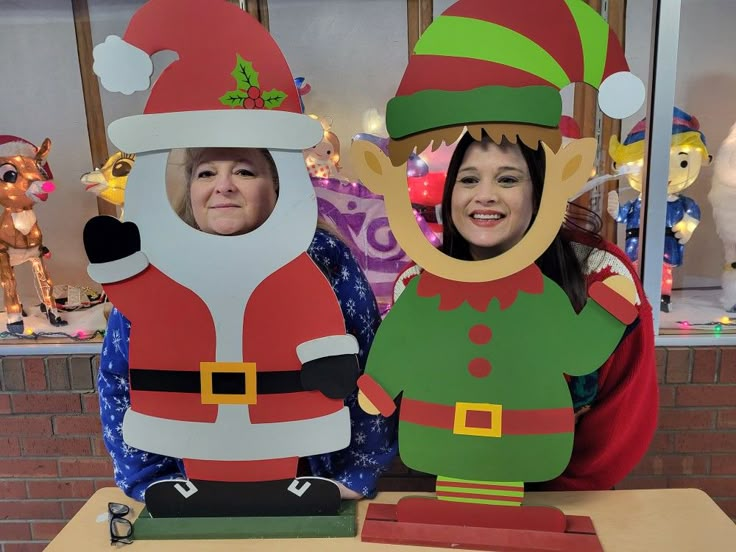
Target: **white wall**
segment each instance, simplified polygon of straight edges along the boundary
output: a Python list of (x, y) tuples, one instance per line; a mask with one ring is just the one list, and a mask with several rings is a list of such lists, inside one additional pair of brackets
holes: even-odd
[[(47, 0), (0, 0), (0, 43), (2, 47), (2, 66), (0, 82), (0, 133), (22, 137), (38, 145), (46, 137), (51, 137), (52, 147), (48, 161), (57, 187), (46, 203), (38, 205), (35, 210), (44, 238), (44, 244), (53, 252), (48, 266), (54, 284), (88, 284), (99, 289), (86, 275), (87, 260), (82, 246), (82, 230), (86, 221), (97, 213), (95, 197), (84, 191), (79, 179), (82, 174), (90, 169), (91, 163), (72, 12), (70, 2)], [(19, 268), (19, 290), (25, 303), (35, 304), (40, 303), (34, 291), (30, 267), (25, 265)]]
[(268, 0), (270, 31), (281, 48), (294, 75), (304, 77), (313, 89), (304, 98), (306, 112), (329, 118), (333, 121), (332, 128), (340, 140), (342, 159), (345, 163), (345, 174), (350, 174), (347, 154), (352, 136), (366, 130), (363, 126), (363, 114), (372, 107), (385, 117), (385, 104), (395, 93), (408, 60), (406, 3), (402, 0)]

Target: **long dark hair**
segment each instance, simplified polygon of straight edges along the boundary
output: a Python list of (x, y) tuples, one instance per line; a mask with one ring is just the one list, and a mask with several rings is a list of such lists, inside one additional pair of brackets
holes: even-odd
[[(598, 233), (602, 222), (596, 213), (570, 203), (568, 212), (564, 221), (554, 239), (545, 252), (535, 262), (544, 275), (556, 282), (567, 294), (574, 308), (578, 311), (583, 307), (587, 299), (587, 287), (581, 264), (571, 244), (573, 234), (582, 232), (591, 236), (593, 242), (600, 240)], [(451, 208), (452, 195), (458, 172), (468, 149), (476, 140), (467, 132), (459, 141), (448, 166), (442, 203), (443, 242), (440, 250), (451, 257), (464, 260), (472, 260), (469, 244), (458, 231), (452, 219)], [(533, 224), (541, 201), (545, 177), (546, 163), (544, 150), (539, 142), (535, 150), (518, 140), (517, 144), (528, 168), (532, 185), (533, 214), (530, 226)], [(504, 138), (499, 147), (513, 147), (511, 143)], [(484, 132), (482, 142), (486, 144), (491, 143), (491, 139)]]

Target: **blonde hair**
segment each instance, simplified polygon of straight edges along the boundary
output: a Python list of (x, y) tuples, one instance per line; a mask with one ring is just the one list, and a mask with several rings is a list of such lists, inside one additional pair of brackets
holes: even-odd
[[(627, 145), (621, 144), (616, 136), (612, 136), (610, 140), (609, 149), (609, 155), (618, 166), (623, 165), (641, 160), (645, 157), (645, 140), (639, 140)], [(689, 131), (672, 135), (671, 147), (688, 146), (698, 151), (701, 155), (704, 161), (708, 159), (709, 154), (705, 145), (699, 132)]]
[[(180, 203), (175, 208), (177, 215), (186, 223), (194, 228), (199, 229), (195, 219), (191, 202), (191, 193), (192, 175), (195, 168), (200, 164), (206, 153), (215, 148), (190, 148), (185, 150), (184, 169), (186, 184), (186, 192), (182, 197)], [(275, 190), (278, 197), (279, 191), (279, 178), (277, 168), (272, 156), (267, 149), (257, 149), (263, 155), (267, 162), (273, 179)], [(221, 148), (235, 150), (244, 148)]]

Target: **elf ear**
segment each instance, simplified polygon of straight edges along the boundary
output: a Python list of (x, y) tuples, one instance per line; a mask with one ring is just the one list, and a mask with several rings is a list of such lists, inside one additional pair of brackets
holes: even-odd
[(594, 163), (597, 144), (595, 139), (591, 138), (584, 138), (577, 140), (573, 140), (560, 150), (556, 156), (556, 165), (561, 169), (560, 176), (561, 185), (565, 192), (567, 198), (575, 196), (580, 189), (588, 179)]
[(356, 140), (351, 144), (350, 157), (352, 164), (358, 175), (359, 180), (375, 194), (383, 195), (394, 186), (397, 179), (403, 178), (405, 183), (405, 169), (404, 165), (397, 168), (392, 165), (389, 158), (376, 145), (364, 140)]

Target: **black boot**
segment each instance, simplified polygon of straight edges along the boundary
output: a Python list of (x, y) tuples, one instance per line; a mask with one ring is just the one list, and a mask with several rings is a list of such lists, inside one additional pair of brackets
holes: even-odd
[(146, 489), (145, 496), (146, 507), (153, 518), (183, 517), (233, 517), (334, 515), (338, 512), (341, 502), (339, 489), (335, 483), (327, 479), (312, 477), (304, 477), (293, 479), (259, 482), (224, 482), (193, 480), (175, 480), (155, 482)]
[(61, 326), (65, 326), (69, 323), (64, 320), (59, 316), (55, 315), (51, 310), (47, 310), (46, 314), (49, 321), (52, 325), (57, 327)]
[(7, 328), (8, 332), (14, 334), (23, 334), (24, 330), (24, 324), (23, 320), (16, 322), (7, 322)]
[(671, 304), (671, 296), (669, 295), (662, 295), (661, 297), (660, 310), (663, 312), (669, 313), (670, 312)]

